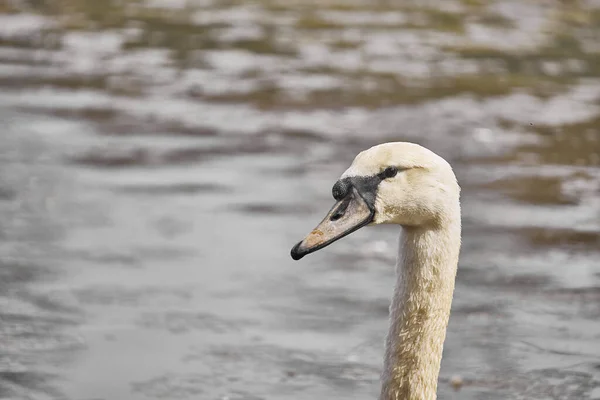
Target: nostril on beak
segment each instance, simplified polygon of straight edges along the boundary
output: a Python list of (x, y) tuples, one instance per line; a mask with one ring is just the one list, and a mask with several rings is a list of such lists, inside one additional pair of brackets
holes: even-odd
[(339, 204), (336, 210), (332, 213), (330, 217), (330, 221), (334, 221), (338, 220), (344, 216), (347, 209), (350, 203), (350, 199), (348, 198), (337, 204)]
[(330, 218), (331, 221), (335, 221), (341, 218), (344, 214), (345, 210), (343, 209), (337, 209), (335, 213), (334, 212)]

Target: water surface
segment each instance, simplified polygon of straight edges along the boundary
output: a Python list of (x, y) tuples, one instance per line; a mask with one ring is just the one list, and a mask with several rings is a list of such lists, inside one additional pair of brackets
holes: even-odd
[[(12, 3), (0, 10), (0, 117), (3, 127), (0, 139), (0, 304), (0, 397), (10, 399), (253, 399), (376, 398), (378, 390), (398, 231), (392, 227), (366, 228), (297, 264), (289, 256), (289, 248), (316, 224), (331, 206), (330, 188), (358, 151), (383, 141), (410, 140), (430, 147), (452, 163), (463, 188), (463, 248), (440, 378), (440, 399), (600, 399), (600, 163), (598, 42), (600, 11), (589, 4), (543, 6), (536, 2), (451, 1), (442, 9), (405, 2), (398, 5), (328, 0), (315, 7), (303, 2), (263, 1), (109, 2), (101, 9), (86, 1), (72, 1)], [(453, 376), (461, 376), (465, 385), (456, 392), (449, 383)]]

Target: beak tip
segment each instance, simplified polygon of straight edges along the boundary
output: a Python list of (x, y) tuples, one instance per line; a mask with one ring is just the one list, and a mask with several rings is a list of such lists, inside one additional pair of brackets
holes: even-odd
[(293, 260), (297, 261), (304, 257), (307, 253), (305, 250), (300, 248), (302, 243), (303, 242), (299, 242), (292, 248), (291, 253), (290, 253)]

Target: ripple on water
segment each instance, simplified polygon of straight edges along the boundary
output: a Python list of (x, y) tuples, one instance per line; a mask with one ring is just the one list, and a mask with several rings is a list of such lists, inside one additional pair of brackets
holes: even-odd
[(483, 270), (479, 268), (465, 266), (461, 266), (458, 271), (457, 279), (461, 285), (463, 284), (485, 288), (493, 288), (497, 290), (508, 291), (514, 291), (522, 293), (526, 293), (532, 291), (538, 291), (542, 289), (550, 287), (554, 281), (551, 277), (534, 274), (528, 274), (510, 275), (504, 274), (500, 269), (495, 268), (491, 271)]
[[(246, 135), (240, 133), (236, 135), (230, 134), (225, 137), (212, 138), (198, 143), (190, 142), (180, 146), (175, 142), (169, 146), (147, 143), (147, 138), (140, 134), (123, 140), (131, 139), (126, 143), (116, 138), (113, 144), (105, 144), (82, 150), (73, 155), (68, 157), (68, 161), (79, 165), (98, 168), (122, 169), (126, 167), (160, 167), (176, 165), (200, 163), (225, 157), (260, 154), (294, 154), (301, 148), (311, 149), (315, 144), (323, 144), (324, 137), (302, 130), (278, 131), (274, 130)], [(172, 133), (166, 131), (166, 136)]]
[(155, 378), (142, 382), (131, 383), (132, 391), (141, 393), (151, 398), (187, 399), (192, 398), (198, 398), (197, 396), (206, 394), (205, 387), (206, 378), (204, 375), (196, 374), (181, 375), (170, 374)]
[(194, 332), (198, 333), (203, 332), (210, 332), (220, 334), (235, 332), (240, 333), (243, 328), (257, 324), (251, 320), (238, 319), (232, 320), (228, 320), (218, 315), (205, 312), (196, 312), (176, 310), (161, 312), (150, 312), (142, 314), (137, 323), (142, 327), (152, 329), (163, 329), (175, 334)]
[[(314, 352), (270, 345), (256, 344), (251, 346), (241, 345), (232, 345), (196, 351), (186, 357), (186, 362), (201, 370), (208, 371), (203, 374), (205, 380), (214, 383), (207, 391), (220, 396), (239, 393), (246, 393), (269, 398), (277, 393), (282, 398), (292, 399), (303, 393), (309, 387), (333, 387), (335, 393), (341, 391), (348, 394), (360, 387), (370, 387), (378, 380), (379, 368), (366, 363), (350, 362), (336, 354), (324, 352)], [(234, 378), (236, 370), (248, 371), (243, 377)]]
[(228, 186), (216, 183), (183, 183), (149, 185), (139, 184), (123, 185), (115, 186), (115, 190), (117, 191), (139, 195), (143, 196), (147, 195), (154, 196), (169, 196), (179, 194), (221, 193), (222, 194), (231, 193), (233, 189)]
[(476, 386), (482, 386), (495, 389), (507, 394), (511, 393), (518, 394), (517, 398), (541, 400), (549, 398), (556, 399), (573, 400), (590, 398), (589, 396), (594, 389), (598, 387), (600, 383), (593, 375), (588, 373), (575, 371), (554, 369), (549, 368), (531, 371), (520, 376), (504, 380), (486, 381), (475, 381), (469, 384)]
[(293, 204), (281, 204), (275, 203), (271, 204), (267, 203), (245, 203), (241, 204), (233, 204), (226, 207), (226, 209), (244, 213), (263, 217), (264, 216), (292, 215), (313, 214), (314, 212), (314, 207), (310, 207), (303, 203)]
[(155, 304), (161, 306), (165, 306), (169, 304), (178, 304), (182, 301), (188, 301), (193, 297), (189, 289), (183, 288), (153, 287), (120, 287), (112, 285), (103, 285), (74, 290), (75, 296), (81, 304), (96, 305), (129, 306), (146, 305)]

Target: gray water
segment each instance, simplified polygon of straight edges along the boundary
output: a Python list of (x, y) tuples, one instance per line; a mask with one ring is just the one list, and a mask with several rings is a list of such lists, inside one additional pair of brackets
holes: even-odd
[[(440, 377), (439, 399), (600, 399), (600, 75), (595, 38), (600, 37), (600, 11), (585, 2), (568, 7), (532, 2), (448, 2), (443, 10), (405, 2), (394, 4), (327, 0), (311, 8), (308, 3), (267, 1), (111, 2), (99, 10), (90, 2), (76, 0), (61, 2), (11, 2), (0, 11), (0, 112), (0, 305), (0, 397), (8, 399), (364, 399), (377, 397), (398, 233), (395, 227), (366, 228), (298, 263), (291, 260), (288, 250), (320, 220), (332, 204), (330, 188), (360, 150), (385, 141), (409, 139), (431, 148), (452, 163), (462, 187), (464, 237), (456, 289)], [(465, 385), (456, 391), (449, 382), (459, 376)]]

